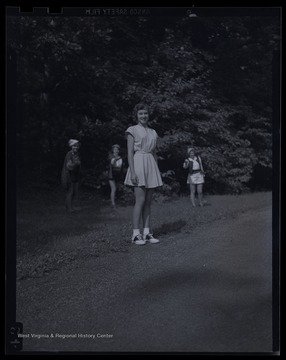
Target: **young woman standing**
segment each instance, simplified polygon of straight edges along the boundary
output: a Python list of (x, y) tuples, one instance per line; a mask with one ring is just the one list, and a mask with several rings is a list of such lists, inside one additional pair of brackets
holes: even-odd
[(109, 166), (109, 183), (111, 191), (110, 195), (111, 203), (112, 208), (115, 209), (116, 207), (116, 195), (117, 187), (118, 183), (122, 180), (123, 166), (123, 160), (121, 156), (120, 155), (120, 147), (118, 144), (114, 144), (111, 149), (111, 154), (109, 160), (110, 161)]
[[(156, 147), (158, 135), (155, 130), (148, 127), (149, 113), (148, 105), (140, 103), (134, 107), (133, 115), (137, 125), (129, 127), (126, 131), (127, 137), (128, 159), (129, 168), (128, 168), (124, 183), (126, 185), (134, 188), (135, 202), (132, 219), (133, 227), (132, 242), (137, 245), (144, 245), (148, 242), (153, 243), (159, 243), (159, 240), (155, 238), (150, 230), (151, 206), (153, 193), (156, 188), (162, 186), (163, 184), (157, 163), (156, 154)], [(140, 222), (141, 216), (143, 223), (143, 235), (140, 230)]]
[(190, 197), (193, 207), (196, 207), (195, 198), (196, 190), (198, 194), (199, 205), (203, 207), (203, 193), (204, 175), (204, 171), (202, 163), (200, 156), (196, 154), (194, 148), (189, 147), (187, 151), (188, 153), (188, 158), (184, 160), (183, 166), (184, 168), (189, 170), (188, 176), (187, 178), (187, 182), (190, 186)]

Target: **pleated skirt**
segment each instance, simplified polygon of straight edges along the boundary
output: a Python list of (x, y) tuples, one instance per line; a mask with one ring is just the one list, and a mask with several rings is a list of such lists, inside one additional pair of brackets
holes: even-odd
[(134, 185), (131, 180), (131, 174), (130, 167), (128, 168), (125, 179), (124, 184), (128, 186), (142, 186), (146, 188), (154, 188), (162, 186), (163, 184), (159, 169), (154, 157), (151, 153), (144, 153), (136, 152), (134, 155), (134, 167), (135, 173), (138, 179), (138, 184)]

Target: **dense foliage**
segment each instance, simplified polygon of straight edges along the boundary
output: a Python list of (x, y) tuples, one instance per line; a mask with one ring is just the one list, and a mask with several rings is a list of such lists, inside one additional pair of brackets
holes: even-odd
[(17, 110), (16, 133), (17, 173), (23, 182), (42, 180), (58, 181), (69, 138), (80, 138), (83, 167), (83, 184), (101, 189), (107, 181), (106, 174), (108, 153), (113, 143), (119, 143), (126, 154), (125, 128), (133, 124), (132, 111), (136, 103), (143, 100), (149, 104), (152, 112), (150, 126), (155, 128), (160, 137), (158, 147), (159, 165), (165, 184), (163, 191), (171, 193), (186, 190), (186, 172), (182, 167), (189, 143), (197, 148), (203, 160), (206, 173), (206, 192), (239, 192), (249, 190), (271, 189), (272, 161), (272, 101), (273, 75), (272, 63), (274, 51), (279, 51), (280, 43), (279, 17), (168, 17), (98, 17), (16, 16), (7, 18), (7, 50), (16, 58), (17, 86), (14, 93)]

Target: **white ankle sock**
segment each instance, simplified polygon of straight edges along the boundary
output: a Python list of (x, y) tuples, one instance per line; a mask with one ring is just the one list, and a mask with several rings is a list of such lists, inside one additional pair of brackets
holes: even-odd
[(138, 229), (133, 229), (133, 232), (132, 239), (135, 239), (133, 238), (140, 234), (140, 230)]
[(146, 235), (150, 233), (150, 229), (148, 228), (144, 228), (143, 230), (143, 234)]

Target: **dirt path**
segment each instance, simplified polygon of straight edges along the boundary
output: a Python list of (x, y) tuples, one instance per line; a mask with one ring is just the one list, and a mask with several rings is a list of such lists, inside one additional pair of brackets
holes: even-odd
[[(42, 278), (21, 280), (18, 284), (17, 321), (23, 322), (23, 333), (30, 336), (23, 340), (23, 351), (37, 351), (152, 352), (270, 352), (272, 347), (272, 260), (271, 206), (266, 206), (250, 210), (237, 217), (218, 220), (181, 233), (163, 236), (159, 245), (131, 246), (127, 253), (113, 253), (100, 258), (81, 259), (71, 268), (65, 267)], [(49, 338), (32, 337), (32, 334), (49, 335)]]

